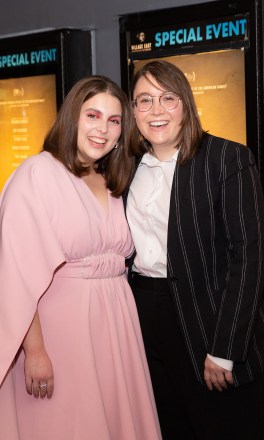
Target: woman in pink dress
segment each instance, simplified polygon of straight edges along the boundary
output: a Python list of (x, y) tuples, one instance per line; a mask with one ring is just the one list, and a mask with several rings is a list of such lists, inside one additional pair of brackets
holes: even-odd
[(123, 209), (121, 194), (127, 185), (132, 172), (132, 163), (126, 148), (131, 119), (127, 98), (119, 87), (105, 76), (93, 76), (79, 81), (66, 97), (55, 123), (45, 141), (43, 151), (23, 162), (6, 184), (1, 196), (0, 219), (1, 223), (0, 264), (1, 291), (0, 298), (0, 440), (160, 440), (161, 436), (135, 303), (126, 277), (125, 260), (134, 250)]

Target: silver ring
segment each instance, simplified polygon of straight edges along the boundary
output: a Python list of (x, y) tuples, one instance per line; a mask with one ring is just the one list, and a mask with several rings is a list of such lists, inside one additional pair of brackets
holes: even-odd
[(40, 384), (39, 386), (40, 388), (44, 388), (47, 387), (47, 384)]

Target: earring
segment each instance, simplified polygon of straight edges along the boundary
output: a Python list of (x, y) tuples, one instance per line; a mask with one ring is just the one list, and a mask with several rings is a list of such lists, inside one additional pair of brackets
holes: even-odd
[(119, 144), (118, 141), (114, 147), (114, 149), (117, 149), (119, 146)]
[(138, 133), (138, 138), (140, 143), (142, 143), (144, 141), (144, 137), (143, 136), (140, 132), (139, 130)]

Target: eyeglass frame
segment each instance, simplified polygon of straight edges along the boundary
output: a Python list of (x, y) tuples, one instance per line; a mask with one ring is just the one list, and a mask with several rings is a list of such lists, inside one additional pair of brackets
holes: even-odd
[[(154, 98), (159, 98), (159, 105), (165, 110), (174, 110), (179, 104), (179, 102), (181, 99), (177, 94), (173, 92), (168, 91), (166, 92), (165, 92), (160, 95), (151, 95), (147, 93), (144, 92), (140, 94), (132, 101), (133, 105), (137, 108), (138, 111), (142, 112), (146, 112), (152, 109), (154, 101), (153, 97)], [(161, 98), (166, 95), (173, 95), (177, 97), (178, 99), (178, 101), (175, 107), (169, 109), (164, 107), (161, 102)], [(139, 110), (137, 106), (137, 100), (140, 96), (144, 96), (145, 95), (151, 98), (151, 105), (149, 109), (145, 110)]]

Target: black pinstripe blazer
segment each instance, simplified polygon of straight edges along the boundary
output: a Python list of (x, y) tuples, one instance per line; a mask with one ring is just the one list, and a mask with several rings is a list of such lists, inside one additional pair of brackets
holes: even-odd
[(263, 372), (264, 362), (264, 312), (263, 299), (264, 277), (264, 204), (262, 191), (253, 156), (248, 148), (227, 140), (205, 134), (198, 152), (194, 158), (183, 165), (176, 164), (172, 187), (168, 229), (168, 277), (177, 315), (198, 380), (203, 383), (204, 362), (207, 353), (234, 361), (234, 375), (235, 385), (247, 383)]

